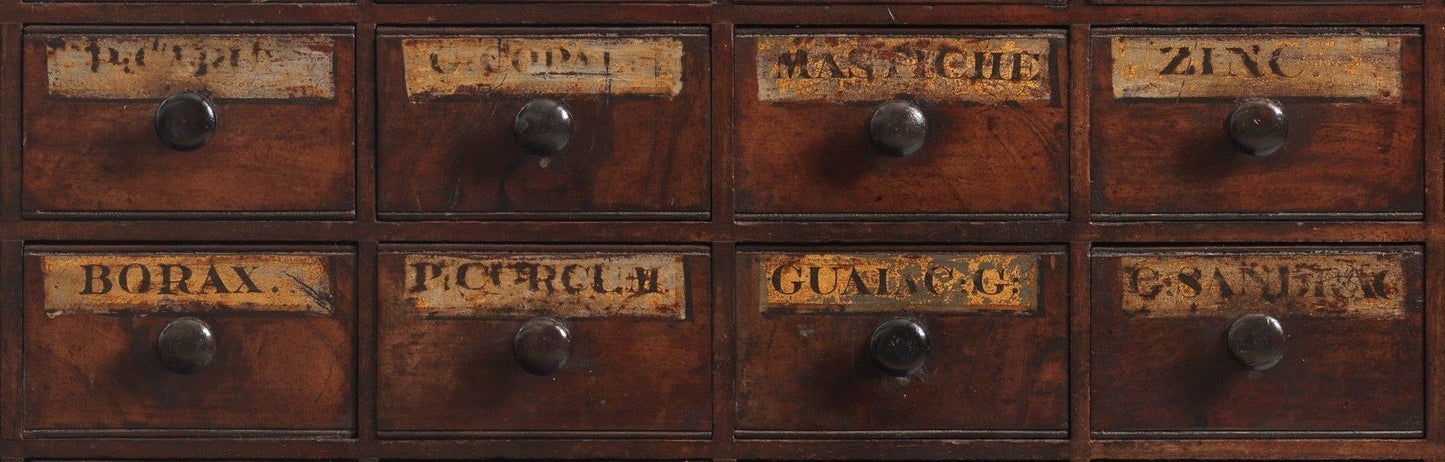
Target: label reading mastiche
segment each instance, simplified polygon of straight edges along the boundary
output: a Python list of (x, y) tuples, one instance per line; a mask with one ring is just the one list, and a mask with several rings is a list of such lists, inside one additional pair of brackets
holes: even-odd
[(497, 36), (492, 37), (405, 38), (401, 41), (408, 94), (414, 101), (453, 96), (481, 96), (493, 94), (520, 95), (634, 95), (672, 98), (682, 90), (683, 44), (679, 39), (667, 37), (620, 37), (586, 36), (545, 38)]
[(85, 99), (161, 99), (182, 91), (205, 91), (213, 98), (250, 100), (329, 99), (335, 97), (335, 39), (323, 36), (254, 35), (153, 35), (103, 36), (64, 36), (49, 38), (47, 66), (49, 94), (55, 97)]
[(1398, 318), (1404, 316), (1414, 302), (1415, 295), (1408, 293), (1404, 262), (1408, 254), (1358, 253), (1354, 254), (1169, 255), (1120, 257), (1121, 308), (1127, 316), (1153, 318), (1235, 316), (1261, 311), (1316, 317), (1372, 318)]
[(684, 256), (672, 254), (516, 254), (494, 255), (416, 254), (405, 256), (404, 299), (425, 318), (497, 318), (554, 315), (567, 318), (634, 317), (682, 320), (687, 318), (687, 284)]
[(1039, 306), (1039, 254), (777, 254), (769, 253), (754, 255), (762, 312), (779, 311), (798, 313), (883, 313), (903, 311), (934, 313), (992, 313), (1025, 316), (1037, 314)]
[(103, 314), (132, 313), (141, 315), (182, 310), (187, 311), (293, 313), (307, 315), (330, 316), (335, 308), (329, 256), (324, 255), (208, 254), (148, 254), (54, 254), (40, 256), (46, 315), (50, 317), (81, 313)]
[(1399, 102), (1402, 96), (1401, 41), (1400, 37), (1349, 35), (1272, 36), (1163, 36), (1142, 35), (1112, 37), (1111, 44), (1113, 62), (1112, 79), (1114, 98), (1151, 99), (1269, 97), (1305, 97), (1383, 102)]
[(759, 101), (797, 101), (866, 102), (887, 100), (903, 96), (931, 101), (995, 103), (1052, 99), (1053, 80), (1051, 35), (975, 37), (936, 36), (781, 35), (757, 36), (756, 74)]

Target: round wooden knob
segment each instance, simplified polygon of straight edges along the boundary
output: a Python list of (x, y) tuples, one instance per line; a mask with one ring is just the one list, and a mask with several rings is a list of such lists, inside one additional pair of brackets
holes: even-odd
[(1267, 315), (1255, 313), (1242, 316), (1233, 323), (1228, 332), (1227, 341), (1231, 354), (1242, 366), (1254, 370), (1264, 370), (1273, 367), (1283, 359), (1285, 339), (1281, 323), (1275, 318)]
[(892, 376), (901, 377), (907, 376), (919, 370), (924, 364), (928, 356), (929, 343), (926, 331), (921, 325), (909, 319), (897, 318), (883, 323), (876, 328), (870, 337), (869, 346), (870, 357), (877, 367), (884, 373)]
[(869, 123), (869, 132), (873, 145), (884, 154), (893, 157), (902, 157), (912, 154), (922, 147), (927, 133), (927, 121), (921, 109), (912, 103), (904, 101), (891, 101), (880, 106), (876, 109)]
[(204, 146), (215, 134), (218, 122), (214, 104), (204, 95), (192, 92), (182, 92), (171, 96), (162, 101), (155, 114), (155, 127), (157, 135), (162, 142), (171, 149), (182, 151), (190, 151)]
[(540, 156), (550, 156), (558, 153), (567, 145), (573, 132), (572, 118), (570, 112), (562, 102), (551, 99), (536, 99), (527, 103), (517, 114), (514, 120), (514, 134), (519, 145), (528, 152)]
[(1262, 99), (1251, 99), (1243, 102), (1232, 112), (1227, 121), (1228, 130), (1233, 143), (1242, 153), (1254, 156), (1268, 156), (1284, 146), (1288, 132), (1288, 122), (1282, 106), (1278, 102)]
[(528, 372), (537, 375), (551, 375), (560, 371), (566, 364), (570, 356), (571, 340), (569, 328), (561, 321), (548, 317), (541, 317), (526, 321), (516, 333), (513, 343), (514, 358), (521, 367)]
[(163, 327), (158, 336), (156, 346), (159, 359), (165, 368), (175, 373), (188, 375), (198, 373), (213, 361), (217, 347), (215, 338), (209, 325), (199, 319), (187, 317), (175, 320)]

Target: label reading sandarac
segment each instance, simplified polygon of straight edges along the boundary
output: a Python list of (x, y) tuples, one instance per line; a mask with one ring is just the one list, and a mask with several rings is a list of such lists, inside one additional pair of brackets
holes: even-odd
[(571, 318), (616, 317), (662, 318), (680, 320), (687, 318), (687, 275), (684, 256), (677, 254), (519, 253), (497, 254), (423, 254), (406, 254), (404, 261), (404, 301), (426, 318), (478, 318), (532, 316), (546, 314)]
[(1241, 254), (1200, 253), (1196, 254), (1134, 255), (1120, 257), (1121, 309), (1130, 317), (1163, 318), (1206, 316), (1236, 316), (1259, 310), (1315, 317), (1400, 318), (1419, 300), (1407, 287), (1406, 261), (1419, 255), (1408, 253), (1341, 253)]
[(1123, 99), (1153, 99), (1263, 97), (1306, 97), (1394, 103), (1400, 101), (1402, 80), (1401, 37), (1382, 35), (1124, 35), (1111, 38), (1113, 97)]
[(535, 37), (519, 36), (427, 37), (405, 38), (401, 40), (408, 96), (415, 101), (453, 96), (570, 94), (577, 95), (634, 95), (672, 98), (682, 90), (683, 43), (675, 37), (634, 37), (598, 35), (591, 36)]
[(882, 313), (902, 311), (933, 313), (989, 313), (1019, 316), (1038, 315), (1041, 256), (1034, 254), (1012, 253), (932, 253), (910, 254), (858, 253), (835, 254), (793, 253), (758, 253), (751, 256), (756, 271), (756, 283), (760, 290), (760, 308), (764, 312), (813, 313)]
[(52, 36), (47, 43), (47, 70), (49, 94), (54, 97), (84, 99), (161, 99), (182, 91), (206, 91), (212, 98), (259, 100), (330, 99), (335, 96), (335, 65), (336, 40), (323, 36), (263, 35), (93, 35)]
[(335, 310), (330, 256), (315, 254), (79, 254), (59, 253), (39, 255), (43, 284), (45, 314), (49, 317), (80, 313), (103, 314), (131, 313), (140, 315), (173, 311), (258, 312), (330, 316)]
[(928, 35), (892, 36), (829, 35), (760, 35), (756, 37), (756, 76), (759, 100), (783, 102), (798, 101), (863, 102), (886, 100), (903, 96), (931, 101), (984, 103), (988, 104), (1051, 99), (1054, 83), (1052, 60), (1054, 41), (1063, 39), (1061, 34), (1042, 33), (1031, 35), (1007, 36), (962, 36)]

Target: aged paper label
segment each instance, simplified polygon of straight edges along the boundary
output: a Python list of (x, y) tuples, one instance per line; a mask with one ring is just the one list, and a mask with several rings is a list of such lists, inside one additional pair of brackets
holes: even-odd
[(1032, 254), (780, 254), (754, 254), (762, 311), (875, 313), (901, 311), (940, 313), (999, 313), (1015, 315), (1035, 315), (1039, 307), (1039, 256)]
[(218, 99), (329, 99), (335, 97), (335, 40), (323, 36), (249, 35), (196, 36), (192, 35), (138, 35), (134, 36), (62, 36), (50, 38), (48, 42), (47, 68), (49, 91), (52, 96), (66, 98), (123, 99), (160, 99), (182, 91), (204, 91)]
[(324, 255), (278, 254), (136, 254), (50, 254), (40, 256), (46, 315), (50, 317), (78, 313), (155, 313), (185, 311), (289, 312), (328, 316), (333, 312), (334, 294), (329, 258)]
[(758, 98), (762, 101), (805, 101), (868, 102), (904, 97), (938, 101), (996, 103), (1015, 101), (1048, 100), (1052, 97), (1051, 40), (1062, 36), (1044, 35), (1030, 36), (961, 37), (953, 36), (768, 35), (757, 37), (757, 64)]
[(668, 254), (508, 254), (493, 255), (415, 254), (405, 257), (405, 300), (425, 317), (505, 317), (549, 314), (572, 318), (603, 317), (638, 317), (687, 319), (687, 282), (683, 255)]
[(496, 94), (525, 95), (561, 94), (634, 95), (673, 97), (681, 92), (683, 45), (677, 38), (585, 36), (565, 37), (498, 37), (407, 38), (402, 40), (407, 92), (413, 99)]
[(1312, 253), (1308, 254), (1257, 254), (1253, 255), (1201, 254), (1120, 257), (1121, 307), (1127, 315), (1142, 317), (1234, 316), (1254, 311), (1280, 312), (1306, 316), (1366, 318), (1398, 318), (1406, 313), (1415, 296), (1407, 292), (1404, 263), (1409, 253)]
[(1113, 61), (1112, 75), (1114, 98), (1163, 99), (1214, 97), (1306, 97), (1371, 100), (1381, 102), (1398, 102), (1402, 96), (1401, 39), (1397, 37), (1349, 35), (1253, 36), (1213, 35), (1195, 36), (1167, 36), (1139, 35), (1112, 37), (1111, 42)]

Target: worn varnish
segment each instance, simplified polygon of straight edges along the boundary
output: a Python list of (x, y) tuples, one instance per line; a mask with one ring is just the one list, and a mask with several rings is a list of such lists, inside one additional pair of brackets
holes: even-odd
[(659, 254), (514, 254), (483, 257), (417, 253), (406, 255), (406, 300), (421, 316), (431, 318), (460, 317), (526, 317), (551, 314), (570, 318), (599, 317), (648, 317), (681, 320), (687, 317), (687, 284), (684, 256)]
[[(950, 250), (894, 248), (838, 249), (817, 248), (803, 249), (750, 248), (741, 254), (737, 268), (737, 417), (740, 436), (748, 438), (847, 437), (917, 437), (921, 431), (937, 437), (1003, 437), (1058, 438), (1067, 427), (1066, 363), (1067, 349), (1064, 253), (1051, 248)], [(758, 309), (752, 304), (769, 296), (773, 263), (801, 255), (867, 255), (869, 260), (911, 260), (925, 254), (936, 261), (1029, 262), (1038, 287), (1024, 303), (1039, 309), (1027, 317), (1008, 310), (980, 310), (970, 306), (968, 298), (954, 298), (950, 306), (933, 306), (938, 296), (906, 301), (849, 296), (850, 305), (831, 311)], [(915, 320), (927, 330), (931, 346), (923, 369), (903, 379), (883, 374), (868, 358), (869, 336), (878, 325), (897, 316)], [(870, 276), (858, 275), (871, 289), (879, 284), (876, 272)]]
[[(26, 288), (24, 311), (25, 348), (24, 429), (35, 436), (58, 435), (241, 435), (243, 431), (264, 430), (301, 435), (345, 437), (355, 426), (355, 255), (348, 250), (266, 249), (179, 249), (173, 248), (33, 247), (25, 255)], [(164, 369), (157, 355), (157, 335), (169, 322), (190, 315), (211, 325), (218, 345), (214, 361), (195, 375), (181, 375)], [(86, 265), (110, 266), (110, 290), (105, 292), (99, 269), (93, 270), (90, 285), (74, 277)], [(191, 268), (190, 294), (161, 294), (181, 291), (181, 266)], [(204, 282), (214, 264), (229, 293)], [(155, 271), (147, 291), (141, 291), (140, 267)], [(241, 267), (253, 284), (245, 284), (234, 268)], [(315, 291), (302, 296), (289, 291), (305, 287)], [(129, 280), (119, 275), (129, 266)], [(165, 274), (173, 275), (167, 287)], [(249, 293), (252, 285), (261, 293)]]
[[(825, 218), (908, 219), (918, 215), (1046, 217), (1066, 211), (1065, 191), (1068, 144), (1066, 96), (1056, 77), (1067, 74), (1063, 34), (1056, 31), (969, 32), (953, 34), (907, 34), (877, 30), (776, 33), (764, 30), (747, 30), (737, 37), (735, 164), (736, 168), (736, 210), (747, 219), (781, 219), (797, 213)], [(921, 149), (905, 158), (889, 157), (873, 146), (868, 125), (878, 105), (896, 99), (919, 105), (928, 125)], [(874, 79), (867, 79), (866, 66), (872, 66)]]
[(892, 313), (896, 312), (1034, 314), (1039, 307), (1039, 256), (1027, 254), (802, 254), (762, 253), (751, 255), (760, 270), (755, 277), (761, 290), (760, 308), (765, 312), (776, 311), (783, 313)]
[[(521, 247), (423, 247), (387, 246), (379, 257), (378, 401), (377, 426), (382, 434), (440, 437), (496, 436), (515, 433), (544, 434), (548, 432), (620, 432), (639, 436), (664, 432), (701, 432), (711, 428), (712, 405), (710, 384), (712, 319), (709, 256), (697, 248)], [(557, 291), (547, 294), (533, 290), (528, 274), (515, 284), (515, 269), (543, 265), (560, 266), (557, 278), (568, 264), (602, 264), (605, 270), (657, 268), (657, 287), (677, 296), (676, 302), (647, 294), (586, 297)], [(535, 316), (549, 316), (570, 325), (572, 354), (561, 371), (549, 376), (531, 375), (514, 359), (513, 340), (524, 321)], [(414, 262), (511, 262), (511, 270), (503, 265), (500, 284), (486, 289), (491, 296), (484, 302), (463, 291), (447, 291), (416, 298)], [(468, 312), (466, 316), (421, 317), (435, 305), (464, 307), (445, 314)], [(628, 312), (614, 311), (625, 299)], [(441, 279), (428, 277), (428, 290)]]
[[(1419, 437), (1424, 427), (1423, 256), (1419, 247), (1232, 249), (1225, 248), (1107, 249), (1096, 251), (1092, 258), (1092, 429), (1106, 436), (1157, 437), (1183, 432), (1215, 436), (1229, 432), (1286, 432), (1297, 437)], [(1278, 318), (1285, 334), (1283, 359), (1273, 368), (1255, 372), (1236, 363), (1226, 345), (1226, 333), (1236, 318), (1253, 312)], [(1218, 286), (1193, 298), (1201, 305), (1198, 310), (1183, 310), (1175, 299), (1155, 298), (1158, 312), (1141, 313), (1138, 291), (1151, 292), (1168, 278), (1181, 283), (1191, 277), (1200, 271), (1202, 285), (1216, 276), (1231, 283), (1232, 296), (1223, 297)], [(1157, 279), (1143, 278), (1137, 290), (1129, 273), (1145, 267), (1160, 269)], [(1323, 298), (1331, 302), (1326, 307), (1311, 304)], [(1316, 287), (1328, 297), (1315, 297)], [(1340, 311), (1325, 316), (1320, 309)]]

